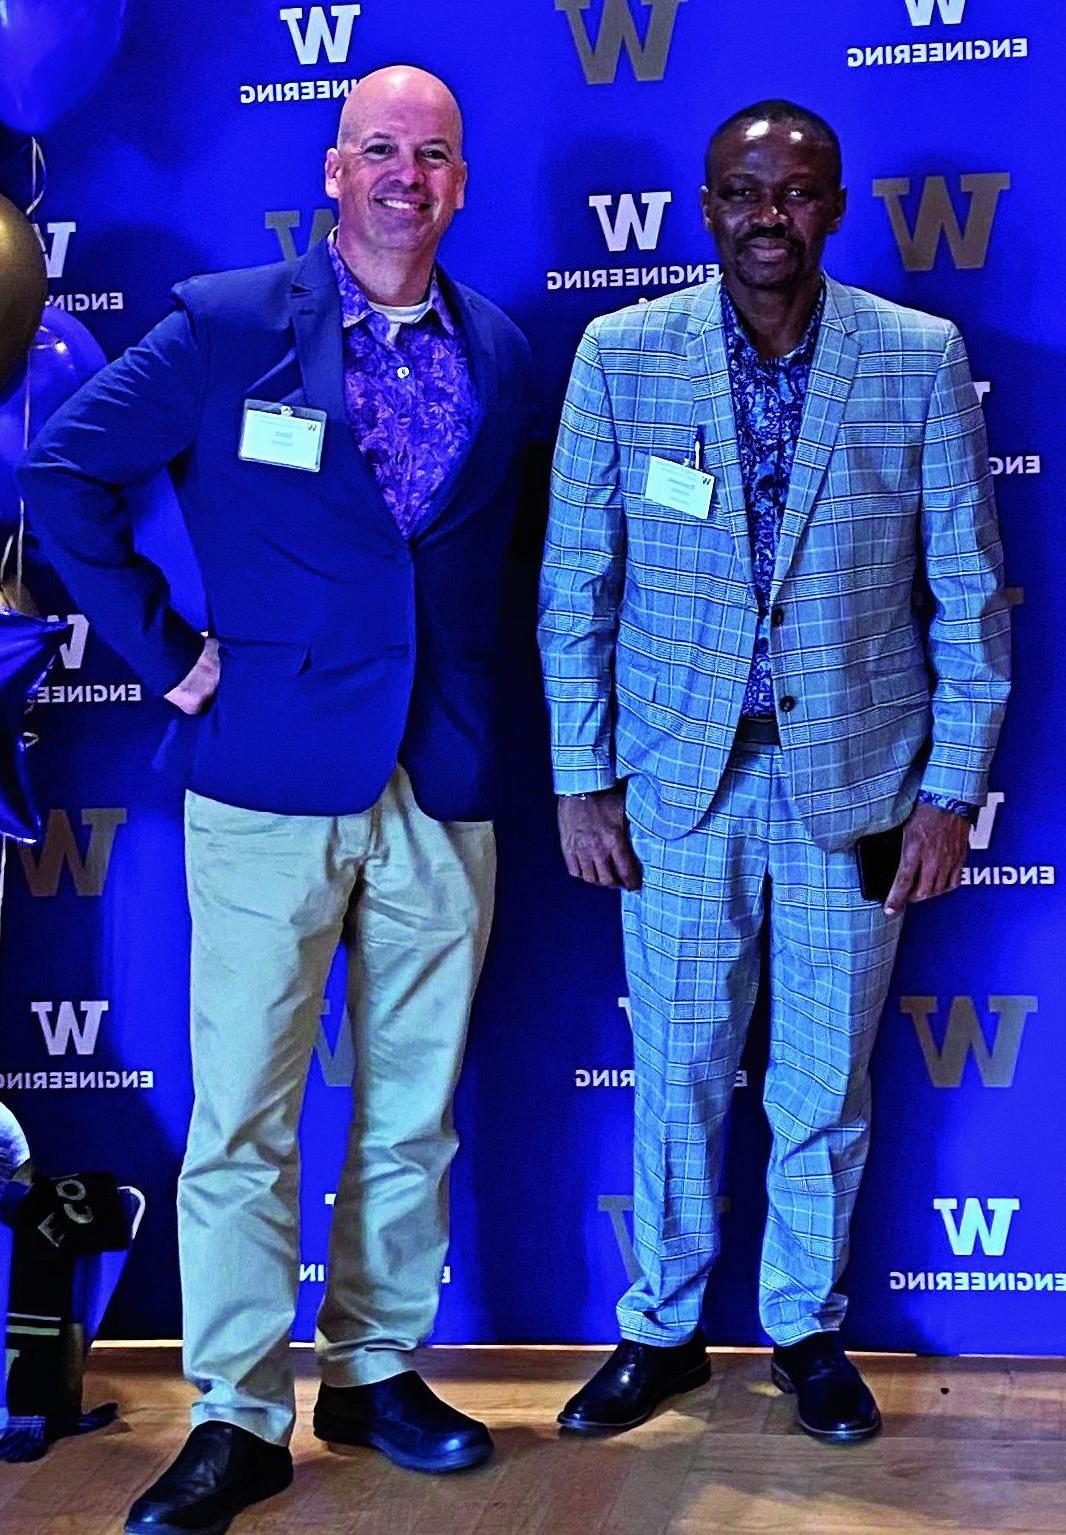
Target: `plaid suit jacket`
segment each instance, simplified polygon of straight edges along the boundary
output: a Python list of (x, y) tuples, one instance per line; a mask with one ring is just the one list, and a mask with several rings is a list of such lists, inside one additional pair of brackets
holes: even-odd
[[(779, 710), (784, 766), (794, 803), (817, 844), (831, 850), (905, 819), (920, 788), (980, 805), (1009, 690), (1009, 615), (982, 414), (959, 333), (952, 324), (827, 279), (827, 296), (780, 535), (772, 591), (771, 661), (777, 696), (796, 700), (789, 713)], [(581, 339), (565, 401), (554, 462), (539, 629), (558, 793), (591, 792), (630, 776), (628, 811), (640, 824), (668, 838), (684, 834), (706, 813), (731, 750), (752, 655), (757, 621), (749, 532), (723, 336), (718, 280), (596, 319)], [(717, 476), (708, 520), (673, 511), (646, 496), (649, 455), (684, 463), (700, 430), (706, 469)]]

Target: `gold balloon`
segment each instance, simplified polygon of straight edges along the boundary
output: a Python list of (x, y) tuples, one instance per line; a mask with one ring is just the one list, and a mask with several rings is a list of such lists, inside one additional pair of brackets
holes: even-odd
[(13, 203), (0, 195), (0, 389), (22, 364), (38, 327), (46, 299), (47, 283), (43, 250), (31, 223)]

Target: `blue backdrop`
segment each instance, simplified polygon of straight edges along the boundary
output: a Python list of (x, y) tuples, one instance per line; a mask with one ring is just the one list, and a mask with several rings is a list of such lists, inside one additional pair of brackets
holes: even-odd
[[(1066, 25), (1042, 0), (765, 0), (754, 10), (745, 0), (376, 0), (321, 6), (191, 0), (180, 8), (93, 0), (99, 25), (48, 77), (85, 98), (32, 116), (0, 95), (0, 120), (38, 133), (48, 185), (36, 215), (49, 262), (51, 302), (77, 316), (111, 357), (165, 313), (169, 285), (194, 272), (292, 257), (330, 227), (320, 170), (346, 88), (371, 67), (407, 60), (443, 74), (466, 107), (470, 195), (443, 248), (448, 267), (503, 305), (530, 335), (539, 369), (545, 428), (550, 433), (579, 331), (592, 315), (711, 276), (715, 257), (697, 214), (703, 143), (716, 121), (754, 98), (788, 95), (827, 115), (843, 138), (850, 212), (826, 262), (836, 277), (952, 318), (962, 326), (986, 409), (1014, 602), (1017, 685), (964, 891), (911, 915), (877, 1053), (875, 1145), (853, 1235), (851, 1341), (871, 1347), (1052, 1353), (1066, 1349), (1066, 1182), (1059, 1129), (1066, 1046), (1059, 869), (1066, 835), (1053, 800), (1061, 658), (1055, 615), (1066, 567), (1052, 512), (1066, 313), (1051, 283), (1061, 221), (1054, 152)], [(190, 1101), (186, 1016), (188, 920), (183, 887), (178, 790), (150, 768), (167, 716), (78, 614), (73, 638), (34, 715), (36, 777), (49, 824), (41, 849), (10, 853), (0, 981), (0, 1087), (48, 1169), (108, 1164), (148, 1193), (148, 1218), (110, 1323), (116, 1336), (176, 1336), (179, 1328), (173, 1197)], [(558, 855), (527, 587), (528, 642), (513, 658), (510, 807), (502, 820), (498, 916), (457, 1107), (463, 1142), (453, 1181), (454, 1230), (437, 1341), (610, 1340), (630, 1258), (631, 1054), (616, 898), (568, 881)], [(758, 1341), (754, 1277), (764, 1205), (760, 1027), (756, 1021), (736, 1101), (724, 1189), (726, 1248), (707, 1302), (712, 1341)], [(311, 1336), (353, 1065), (337, 988), (331, 987), (304, 1115), (303, 1264), (298, 1337)], [(199, 591), (164, 480), (141, 493), (142, 539), (170, 571), (179, 602), (195, 616)], [(31, 561), (28, 583), (43, 612), (68, 616), (71, 606), (48, 572)], [(31, 174), (26, 144), (10, 137), (8, 184)], [(8, 0), (11, 23), (49, 0)], [(14, 518), (11, 487), (0, 479), (0, 518)]]

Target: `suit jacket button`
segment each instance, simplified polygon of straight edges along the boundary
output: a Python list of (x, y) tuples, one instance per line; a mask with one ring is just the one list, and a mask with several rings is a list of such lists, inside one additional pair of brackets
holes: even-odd
[(785, 617), (784, 608), (780, 606), (775, 606), (772, 611), (771, 616), (772, 626), (779, 627), (784, 623)]
[(784, 695), (779, 699), (779, 704), (782, 711), (786, 713), (790, 712), (795, 708), (797, 700), (792, 695)]

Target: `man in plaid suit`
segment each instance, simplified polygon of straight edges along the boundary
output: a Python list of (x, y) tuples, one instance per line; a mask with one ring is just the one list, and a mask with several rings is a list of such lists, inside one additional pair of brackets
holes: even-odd
[[(869, 1060), (892, 971), (904, 906), (955, 889), (967, 854), (969, 825), (982, 800), (1009, 687), (1008, 614), (982, 416), (956, 327), (831, 280), (821, 271), (822, 246), (844, 217), (839, 140), (822, 118), (777, 100), (736, 113), (711, 138), (701, 205), (719, 251), (723, 279), (596, 319), (578, 346), (557, 445), (542, 592), (541, 636), (563, 852), (573, 876), (621, 890), (636, 1058), (634, 1241), (641, 1274), (619, 1303), (621, 1345), (559, 1417), (569, 1431), (615, 1433), (643, 1422), (664, 1398), (709, 1378), (700, 1320), (704, 1289), (719, 1246), (716, 1213), (722, 1128), (758, 984), (761, 928), (769, 924), (770, 1054), (764, 1100), (773, 1135), (759, 1310), (774, 1345), (773, 1381), (796, 1396), (801, 1426), (823, 1440), (865, 1439), (881, 1426), (875, 1401), (839, 1343), (846, 1302), (837, 1289), (869, 1140)], [(856, 842), (903, 826), (879, 900), (862, 895)]]

